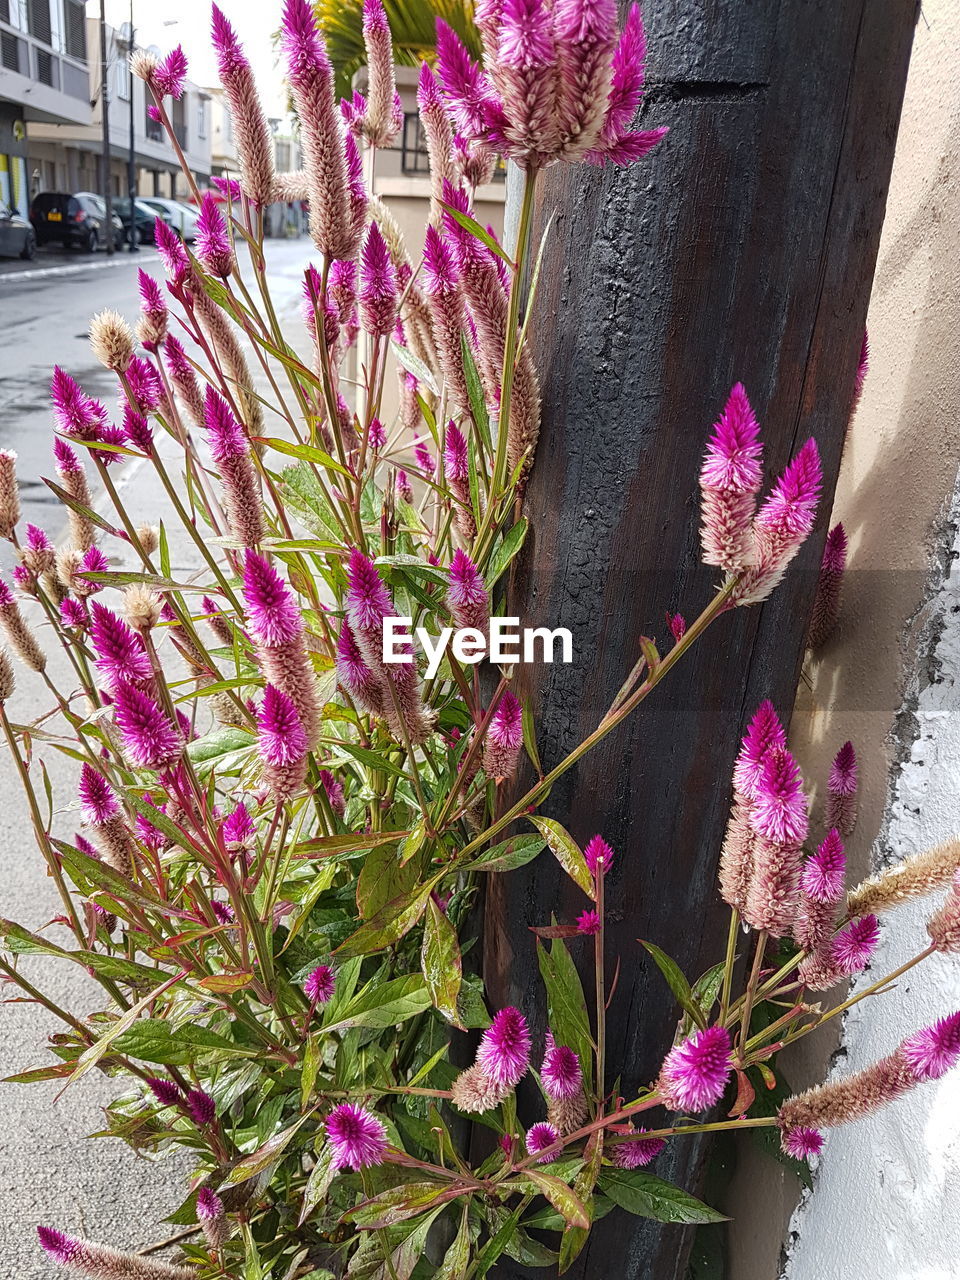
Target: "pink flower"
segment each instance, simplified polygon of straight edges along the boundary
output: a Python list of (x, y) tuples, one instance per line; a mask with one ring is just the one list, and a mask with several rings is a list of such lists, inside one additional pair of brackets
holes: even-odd
[(159, 99), (168, 96), (179, 99), (183, 94), (188, 65), (182, 46), (178, 44), (159, 64), (152, 75), (151, 87)]
[(791, 753), (781, 746), (769, 751), (765, 759), (755, 798), (755, 804), (751, 817), (751, 824), (758, 835), (777, 845), (800, 845), (806, 837), (808, 826), (807, 802), (802, 789), (802, 775)]
[(812, 529), (821, 489), (822, 472), (818, 449), (813, 439), (806, 442), (788, 465), (756, 517), (753, 525), (755, 544), (752, 566), (742, 573), (739, 583), (730, 598), (732, 604), (758, 603), (766, 599), (781, 580), (786, 570)]
[(153, 671), (149, 656), (140, 637), (119, 617), (98, 601), (93, 601), (90, 606), (91, 616), (91, 639), (97, 654), (96, 667), (110, 689), (114, 690), (120, 683), (145, 684), (153, 678)]
[[(638, 1138), (618, 1143), (613, 1147), (611, 1158), (613, 1165), (623, 1169), (632, 1170), (648, 1165), (662, 1152), (666, 1145), (666, 1140), (662, 1138)], [(646, 1131), (640, 1127), (637, 1132), (641, 1134)]]
[(566, 1046), (551, 1045), (546, 1051), (541, 1069), (541, 1078), (545, 1092), (551, 1099), (567, 1099), (579, 1095), (583, 1086), (583, 1078), (580, 1063), (576, 1053)]
[(224, 1217), (224, 1205), (220, 1197), (208, 1187), (201, 1187), (198, 1191), (196, 1201), (197, 1217), (202, 1222), (209, 1222)]
[(396, 272), (387, 246), (377, 223), (372, 221), (364, 244), (360, 268), (360, 282), (358, 295), (361, 317), (368, 332), (374, 336), (386, 336), (392, 331), (397, 312), (398, 296)]
[(449, 573), (449, 584), (446, 595), (446, 601), (456, 628), (473, 628), (485, 633), (489, 622), (489, 596), (481, 574), (470, 558), (464, 551), (457, 549), (451, 561)]
[(595, 877), (606, 874), (612, 865), (614, 857), (613, 850), (599, 835), (594, 835), (584, 849), (584, 857), (591, 874)]
[(220, 77), (229, 105), (240, 161), (242, 183), (232, 185), (228, 193), (231, 199), (240, 200), (240, 186), (251, 201), (260, 206), (270, 203), (274, 174), (272, 136), (255, 84), (251, 67), (231, 25), (215, 3), (212, 7), (212, 35)]
[(328, 1116), (325, 1122), (326, 1135), (332, 1149), (331, 1166), (336, 1170), (347, 1167), (357, 1170), (381, 1164), (386, 1153), (386, 1129), (382, 1121), (375, 1115), (361, 1106), (345, 1103), (334, 1109)]
[(119, 802), (115, 793), (109, 782), (88, 763), (83, 763), (78, 790), (81, 804), (81, 815), (84, 822), (94, 826), (101, 826), (119, 815), (121, 811)]
[(586, 909), (579, 916), (576, 923), (578, 933), (590, 936), (599, 934), (601, 927), (601, 923), (599, 915), (597, 911), (593, 909)]
[(396, 491), (399, 498), (408, 504), (412, 504), (414, 500), (414, 493), (408, 477), (405, 471), (401, 469), (398, 471), (396, 479)]
[(240, 201), (242, 193), (241, 185), (239, 181), (235, 179), (215, 176), (211, 178), (211, 182), (224, 200), (230, 202), (236, 203)]
[(297, 763), (303, 759), (307, 750), (307, 737), (292, 700), (273, 685), (268, 684), (265, 688), (258, 719), (259, 744), (261, 756), (268, 765), (279, 768)]
[(252, 848), (255, 842), (256, 828), (244, 803), (239, 802), (234, 809), (223, 821), (221, 827), (221, 835), (226, 849), (231, 852), (238, 850)]
[(855, 750), (852, 743), (848, 741), (840, 748), (835, 757), (829, 773), (826, 818), (827, 825), (838, 829), (842, 835), (849, 835), (855, 826), (857, 813), (856, 800), (858, 781), (858, 768)]
[(376, 450), (381, 449), (387, 444), (387, 434), (386, 429), (378, 417), (374, 417), (369, 424), (368, 437), (368, 441), (370, 448)]
[[(559, 1134), (555, 1127), (548, 1122), (544, 1121), (533, 1124), (527, 1132), (525, 1141), (528, 1154), (536, 1155), (554, 1146), (559, 1140)], [(561, 1153), (557, 1149), (539, 1157), (538, 1163), (548, 1164)]]
[(319, 775), (325, 793), (331, 808), (335, 814), (342, 817), (345, 809), (344, 786), (333, 774), (330, 770), (321, 769)]
[(207, 1093), (198, 1087), (188, 1092), (185, 1099), (186, 1108), (197, 1127), (204, 1127), (210, 1125), (216, 1118), (216, 1105), (214, 1099)]
[(917, 1032), (902, 1043), (902, 1052), (916, 1078), (921, 1081), (938, 1079), (954, 1066), (960, 1058), (960, 1011), (942, 1018), (932, 1025)]
[(803, 893), (814, 901), (822, 903), (835, 903), (843, 896), (845, 882), (846, 860), (843, 845), (838, 832), (833, 828), (815, 852), (805, 863), (801, 885)]
[(755, 800), (763, 774), (766, 758), (772, 748), (786, 748), (786, 735), (772, 703), (768, 700), (761, 704), (749, 725), (734, 767), (733, 780), (734, 789), (748, 799)]
[(686, 632), (687, 626), (686, 621), (682, 614), (678, 613), (671, 615), (667, 613), (667, 625), (675, 641), (678, 642), (682, 639)]
[(444, 448), (444, 473), (447, 480), (461, 485), (468, 481), (468, 448), (465, 436), (451, 420), (447, 427)]
[(338, 682), (350, 696), (362, 709), (378, 715), (383, 714), (383, 698), (380, 684), (366, 662), (349, 624), (345, 621), (342, 625), (337, 644), (337, 661), (336, 668)]
[(68, 597), (61, 602), (60, 607), (61, 623), (66, 627), (74, 627), (85, 628), (88, 623), (88, 616), (86, 604), (81, 600)]
[(314, 968), (308, 976), (304, 983), (304, 991), (308, 999), (314, 1004), (326, 1004), (332, 997), (335, 987), (335, 978), (332, 969), (324, 963)]
[(145, 1081), (159, 1104), (166, 1107), (179, 1105), (183, 1098), (181, 1087), (172, 1081), (161, 1078), (150, 1077)]
[(851, 976), (863, 970), (873, 954), (879, 942), (879, 923), (876, 916), (868, 915), (852, 922), (834, 936), (832, 947), (832, 958), (839, 972), (844, 976)]
[(155, 244), (166, 271), (174, 287), (179, 288), (191, 274), (190, 262), (179, 236), (163, 218), (157, 218), (154, 227), (154, 236)]
[(261, 645), (274, 648), (289, 644), (302, 634), (303, 624), (301, 613), (285, 581), (265, 557), (248, 548), (244, 563), (243, 593), (247, 610), (249, 631), (254, 640)]
[(516, 769), (523, 740), (522, 709), (519, 702), (509, 689), (505, 689), (494, 712), (489, 725), (484, 746), (483, 767), (488, 777), (497, 780), (511, 778)]
[(507, 1007), (496, 1014), (492, 1024), (483, 1034), (475, 1062), (486, 1078), (501, 1087), (514, 1088), (529, 1067), (530, 1037), (526, 1019), (515, 1007)]
[(700, 1030), (670, 1051), (662, 1067), (658, 1087), (663, 1096), (665, 1105), (676, 1111), (700, 1112), (717, 1103), (723, 1093), (732, 1068), (730, 1035), (725, 1028), (715, 1026)]
[[(149, 818), (138, 813), (135, 817), (135, 825), (138, 838), (148, 847), (157, 850), (163, 849), (167, 843), (167, 837)], [(159, 813), (166, 813), (166, 803), (156, 804), (149, 793), (145, 793), (142, 798), (145, 804)]]
[(759, 428), (742, 384), (737, 383), (733, 388), (709, 443), (700, 478), (702, 505), (702, 539), (704, 564), (719, 566), (729, 573), (737, 573), (751, 561), (753, 538), (752, 524), (762, 475)]
[[(435, 460), (424, 442), (417, 437), (414, 452), (417, 465), (425, 475), (432, 476), (436, 468)], [(407, 377), (414, 392), (417, 390), (416, 381), (407, 373)]]
[(121, 680), (113, 690), (115, 702), (114, 707), (116, 722), (123, 738), (126, 752), (137, 768), (158, 769), (172, 764), (179, 758), (183, 745), (181, 736), (155, 701), (135, 686)]
[(829, 639), (839, 618), (842, 584), (846, 563), (847, 539), (843, 524), (839, 523), (828, 532), (822, 558), (817, 590), (808, 631), (807, 643), (811, 649), (817, 650)]
[(372, 561), (357, 549), (353, 549), (348, 562), (347, 575), (349, 587), (345, 602), (346, 612), (351, 627), (361, 632), (380, 629), (384, 618), (393, 614), (393, 603), (389, 592)]
[(783, 1131), (781, 1135), (781, 1144), (784, 1152), (793, 1158), (798, 1160), (805, 1159), (813, 1155), (819, 1155), (823, 1146), (823, 1136), (819, 1131), (805, 1126), (797, 1126)]
[(196, 252), (202, 263), (213, 274), (223, 278), (229, 277), (234, 265), (234, 254), (226, 222), (213, 195), (209, 191), (204, 193), (196, 228)]

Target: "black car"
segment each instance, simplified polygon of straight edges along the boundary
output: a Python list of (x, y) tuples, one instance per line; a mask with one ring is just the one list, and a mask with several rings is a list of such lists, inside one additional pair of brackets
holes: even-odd
[[(162, 214), (141, 200), (134, 200), (135, 229), (139, 243), (152, 245), (155, 240), (155, 227), (157, 221), (171, 222), (170, 216)], [(125, 238), (129, 238), (130, 220), (130, 198), (114, 198), (113, 209), (119, 216), (123, 225)]]
[[(65, 247), (78, 247), (89, 253), (95, 252), (107, 239), (106, 207), (100, 197), (86, 193), (74, 195), (52, 192), (45, 192), (36, 196), (30, 205), (30, 220), (40, 245), (57, 242)], [(118, 218), (114, 217), (114, 242), (119, 243), (122, 238), (122, 226)]]
[(30, 222), (0, 202), (0, 256), (19, 257), (25, 260), (32, 260), (35, 256), (37, 241), (36, 234)]

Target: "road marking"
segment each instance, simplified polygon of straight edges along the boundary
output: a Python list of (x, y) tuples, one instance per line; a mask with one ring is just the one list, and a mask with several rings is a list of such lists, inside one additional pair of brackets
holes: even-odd
[[(105, 269), (122, 265), (130, 265), (130, 256), (124, 251), (119, 251), (113, 259), (108, 258), (104, 261), (94, 261), (69, 265), (0, 273), (0, 282), (9, 279), (16, 281), (23, 281), (65, 276), (77, 274), (85, 271)], [(146, 253), (146, 259), (155, 260), (158, 255), (153, 251), (141, 249), (140, 253)]]

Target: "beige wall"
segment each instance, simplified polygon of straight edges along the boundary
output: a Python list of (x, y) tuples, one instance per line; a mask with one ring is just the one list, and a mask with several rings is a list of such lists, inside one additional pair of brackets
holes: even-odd
[[(821, 655), (807, 661), (808, 686), (802, 684), (790, 736), (806, 775), (821, 795), (831, 756), (848, 737), (856, 744), (861, 765), (861, 816), (848, 847), (852, 877), (866, 869), (874, 843), (882, 833), (893, 767), (915, 738), (911, 727), (897, 723), (905, 689), (915, 675), (917, 637), (926, 620), (924, 603), (931, 567), (951, 543), (944, 521), (960, 463), (960, 274), (960, 9), (955, 0), (925, 0), (918, 25), (869, 317), (871, 367), (862, 401), (847, 439), (832, 521), (843, 520), (852, 548), (838, 630)], [(778, 1275), (780, 1250), (797, 1193), (795, 1179), (744, 1144), (739, 1172), (731, 1188), (729, 1210), (739, 1217), (731, 1231), (730, 1280), (771, 1280)], [(821, 1076), (836, 1043), (825, 1030), (803, 1056), (783, 1064), (794, 1088)]]

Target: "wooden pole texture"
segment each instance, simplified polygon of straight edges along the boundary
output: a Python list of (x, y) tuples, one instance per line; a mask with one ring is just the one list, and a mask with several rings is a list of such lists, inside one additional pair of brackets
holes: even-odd
[[(730, 802), (730, 773), (743, 726), (761, 700), (770, 696), (785, 720), (790, 716), (848, 418), (883, 216), (917, 10), (917, 0), (647, 0), (648, 86), (641, 127), (670, 125), (670, 135), (648, 159), (625, 171), (555, 166), (542, 175), (535, 244), (553, 212), (531, 342), (544, 388), (543, 432), (525, 505), (532, 527), (507, 600), (524, 625), (569, 626), (574, 636), (574, 664), (516, 669), (518, 689), (534, 706), (542, 764), (548, 769), (593, 729), (638, 656), (641, 633), (669, 647), (665, 610), (695, 617), (710, 599), (717, 575), (699, 564), (697, 478), (707, 436), (734, 381), (743, 381), (762, 426), (768, 475), (774, 476), (809, 435), (821, 449), (826, 482), (816, 530), (770, 602), (723, 617), (640, 709), (557, 785), (541, 811), (562, 821), (581, 842), (601, 832), (618, 854), (607, 882), (609, 972), (622, 965), (607, 1028), (608, 1089), (619, 1074), (625, 1097), (653, 1079), (676, 1026), (676, 1003), (636, 939), (651, 939), (675, 957), (691, 980), (722, 958), (727, 916), (716, 890), (716, 867)], [(531, 925), (575, 920), (586, 900), (547, 855), (489, 885), (484, 924), (484, 968), (494, 1006), (516, 1004), (528, 1012), (540, 1044), (545, 1018)], [(598, 1224), (569, 1276), (623, 1280), (684, 1280), (690, 1233), (615, 1211)], [(661, 1155), (655, 1171), (696, 1191), (702, 1149), (688, 1140)], [(499, 1277), (543, 1276), (505, 1259)], [(587, 939), (583, 940), (581, 972), (591, 973)]]

